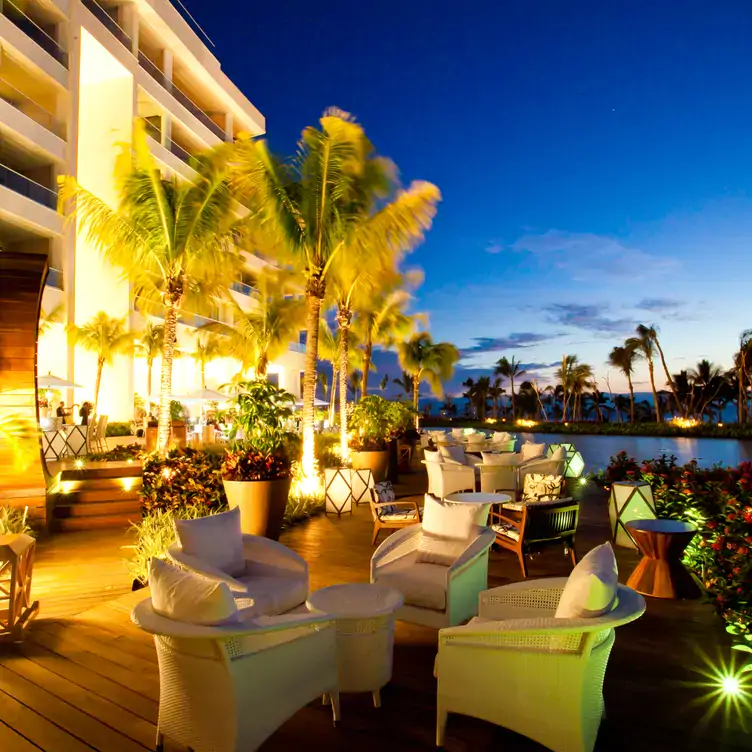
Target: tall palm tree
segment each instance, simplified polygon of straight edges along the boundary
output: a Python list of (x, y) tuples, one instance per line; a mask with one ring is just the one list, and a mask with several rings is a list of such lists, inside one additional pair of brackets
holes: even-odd
[[(652, 323), (649, 327), (645, 327), (653, 341), (658, 352), (662, 365), (666, 379), (667, 384), (671, 390), (672, 394), (680, 416), (687, 417), (682, 413), (683, 406), (679, 397), (676, 387), (672, 380), (666, 361), (665, 356), (658, 337), (659, 327)], [(640, 328), (638, 325), (638, 332)]]
[(126, 328), (126, 318), (119, 319), (110, 317), (105, 312), (101, 311), (96, 314), (82, 326), (71, 324), (68, 329), (74, 344), (96, 355), (97, 363), (93, 413), (96, 414), (103, 370), (105, 365), (111, 365), (117, 355), (122, 355), (132, 352), (133, 336)]
[(738, 375), (738, 393), (737, 402), (738, 420), (740, 424), (746, 422), (747, 418), (747, 388), (752, 382), (749, 377), (752, 366), (752, 329), (748, 329), (741, 332), (739, 350), (735, 359)]
[(328, 381), (328, 374), (324, 371), (320, 371), (317, 375), (317, 385), (321, 390), (324, 399), (326, 399), (328, 395), (327, 394), (329, 384)]
[(412, 375), (405, 371), (403, 371), (401, 377), (393, 379), (392, 383), (401, 388), (408, 398), (412, 398), (414, 390), (414, 380)]
[(526, 371), (521, 368), (521, 364), (513, 356), (510, 360), (505, 357), (498, 359), (494, 373), (510, 380), (510, 386), (512, 410), (512, 418), (516, 420), (516, 399), (514, 387), (514, 380), (526, 374)]
[(330, 275), (335, 267), (359, 257), (367, 267), (370, 257), (402, 253), (418, 242), (430, 224), (440, 193), (431, 183), (415, 182), (405, 191), (397, 192), (393, 164), (377, 156), (362, 127), (347, 113), (330, 109), (320, 118), (319, 128), (309, 127), (303, 131), (296, 159), (284, 165), (272, 157), (264, 140), (242, 140), (235, 146), (234, 183), (251, 210), (254, 239), (258, 247), (297, 269), (304, 276), (307, 313), (307, 339), (303, 403), (303, 472), (306, 477), (314, 476), (314, 402), (320, 313)]
[(570, 364), (570, 376), (569, 389), (574, 401), (572, 414), (574, 420), (582, 420), (582, 400), (586, 390), (593, 385), (593, 370), (590, 365), (583, 363)]
[(389, 384), (389, 375), (385, 374), (381, 379), (379, 383), (379, 387), (382, 394), (385, 393), (386, 390)]
[(347, 387), (350, 391), (352, 395), (353, 401), (357, 401), (363, 386), (363, 375), (358, 371), (354, 371), (351, 375), (347, 383)]
[(637, 356), (646, 362), (648, 366), (650, 380), (657, 422), (662, 424), (663, 418), (662, 413), (655, 383), (654, 364), (654, 360), (656, 352), (654, 332), (650, 327), (641, 324), (636, 327), (635, 336), (627, 339), (625, 345), (634, 349)]
[(209, 314), (219, 299), (229, 299), (228, 287), (240, 272), (242, 258), (234, 243), (237, 237), (238, 221), (232, 209), (233, 194), (227, 175), (226, 146), (200, 155), (193, 160), (195, 174), (192, 183), (164, 178), (150, 154), (143, 129), (136, 125), (132, 149), (124, 147), (116, 169), (118, 202), (115, 208), (81, 186), (71, 177), (60, 177), (60, 209), (77, 218), (79, 225), (86, 230), (88, 240), (98, 248), (108, 262), (121, 269), (130, 282), (141, 310), (163, 316), (165, 328), (160, 386), (159, 422), (157, 447), (161, 454), (166, 453), (170, 432), (170, 404), (172, 389), (172, 373), (178, 320), (181, 310)]
[(215, 333), (211, 332), (199, 332), (197, 336), (197, 341), (195, 350), (192, 355), (193, 360), (199, 364), (201, 389), (206, 389), (205, 369), (207, 364), (228, 354), (228, 344), (226, 339)]
[(152, 381), (152, 375), (153, 365), (156, 358), (161, 355), (164, 343), (164, 326), (148, 321), (135, 344), (138, 352), (145, 358), (147, 366), (147, 403), (148, 413), (151, 409)]
[(63, 303), (59, 303), (48, 312), (45, 312), (43, 308), (40, 312), (40, 318), (38, 328), (38, 335), (40, 338), (49, 331), (53, 325), (62, 322), (65, 307)]
[(325, 318), (321, 318), (319, 325), (319, 335), (318, 340), (319, 356), (321, 360), (330, 362), (332, 371), (331, 376), (329, 399), (329, 422), (330, 426), (334, 425), (335, 414), (336, 410), (335, 405), (335, 397), (337, 388), (338, 362), (339, 349), (338, 342), (338, 333), (333, 330)]
[(626, 376), (628, 383), (630, 398), (630, 422), (635, 423), (635, 402), (632, 378), (634, 371), (634, 366), (637, 355), (635, 346), (628, 341), (622, 346), (614, 346), (609, 354), (608, 361), (611, 366), (618, 369)]
[(564, 423), (567, 419), (567, 411), (573, 390), (576, 370), (579, 360), (577, 355), (568, 355), (564, 354), (555, 375), (559, 380), (561, 389), (562, 407), (562, 411), (560, 421)]
[(424, 332), (413, 335), (409, 340), (400, 342), (397, 348), (399, 362), (403, 370), (411, 374), (413, 378), (413, 406), (416, 412), (415, 427), (419, 428), (419, 389), (422, 379), (428, 381), (434, 394), (438, 397), (442, 396), (443, 389), (442, 382), (450, 379), (454, 371), (454, 365), (460, 358), (459, 350), (452, 344), (447, 342), (434, 343), (430, 335)]
[(494, 418), (499, 418), (499, 402), (505, 391), (502, 387), (502, 379), (497, 376), (492, 383), (488, 391), (489, 396), (492, 400)]

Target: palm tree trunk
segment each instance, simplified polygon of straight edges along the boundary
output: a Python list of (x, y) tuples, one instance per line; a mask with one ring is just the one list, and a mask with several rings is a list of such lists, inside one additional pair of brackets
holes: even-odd
[(178, 306), (176, 301), (168, 300), (165, 310), (164, 325), (164, 339), (161, 369), (160, 392), (157, 443), (157, 448), (160, 456), (164, 457), (167, 453), (171, 430), (170, 403), (172, 391), (172, 368), (176, 338), (177, 316)]
[(367, 396), (368, 390), (368, 385), (370, 366), (372, 358), (372, 337), (370, 329), (366, 333), (366, 338), (364, 348), (364, 352), (362, 364), (362, 396)]
[(268, 359), (264, 351), (260, 356), (257, 363), (256, 368), (256, 378), (267, 380), (268, 363)]
[(104, 359), (100, 357), (97, 360), (97, 368), (95, 384), (94, 404), (94, 408), (93, 410), (94, 414), (97, 414), (98, 404), (98, 398), (100, 389), (101, 381), (102, 374), (104, 365)]
[(660, 424), (662, 421), (662, 417), (661, 410), (655, 385), (654, 371), (654, 367), (652, 359), (648, 361), (649, 373), (656, 415), (656, 422)]
[(630, 397), (630, 422), (634, 424), (635, 422), (635, 403), (634, 390), (632, 381), (630, 373), (627, 373)]
[[(352, 316), (351, 310), (341, 306), (337, 310), (337, 320), (340, 335), (339, 370), (339, 378), (340, 426), (341, 458), (346, 459), (349, 454), (349, 448), (347, 420), (347, 386), (348, 364), (349, 332)], [(354, 390), (354, 399), (356, 399), (356, 390)]]
[(416, 431), (419, 427), (420, 420), (419, 411), (419, 396), (420, 376), (420, 372), (413, 373), (413, 405), (415, 412), (415, 425)]
[[(322, 297), (307, 290), (306, 296), (307, 316), (306, 327), (307, 331), (306, 342), (306, 353), (303, 386), (303, 403), (302, 414), (303, 436), (303, 447), (302, 462), (304, 477), (314, 477), (316, 464), (315, 455), (314, 432), (314, 403), (317, 373), (318, 338), (320, 315), (323, 293), (321, 289)], [(324, 284), (316, 279), (321, 288)]]
[(673, 380), (669, 372), (662, 348), (656, 336), (654, 341), (659, 353), (659, 354), (668, 384), (671, 390), (673, 395), (681, 417), (686, 417), (683, 407)]
[(737, 419), (739, 424), (744, 423), (744, 408), (745, 406), (743, 396), (744, 398), (744, 371), (742, 365), (742, 353), (740, 350), (740, 361), (738, 369), (738, 392)]
[(205, 374), (205, 362), (201, 361), (200, 365), (201, 387), (202, 390), (206, 389)]
[(152, 381), (153, 359), (147, 359), (147, 394), (148, 392), (147, 401), (147, 415), (151, 414)]
[(514, 378), (513, 374), (510, 378), (511, 399), (512, 413), (512, 417), (513, 421), (516, 420), (516, 398), (514, 388)]
[(332, 360), (332, 379), (329, 394), (329, 423), (333, 428), (335, 417), (335, 397), (337, 389), (337, 376), (338, 370), (336, 364), (336, 360)]

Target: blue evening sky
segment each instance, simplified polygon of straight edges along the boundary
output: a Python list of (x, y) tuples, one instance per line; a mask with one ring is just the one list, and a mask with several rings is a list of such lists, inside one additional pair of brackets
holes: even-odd
[[(337, 0), (316, 4), (294, 0), (259, 3), (187, 0), (189, 7), (214, 42), (223, 68), (267, 118), (268, 139), (276, 152), (291, 153), (301, 130), (331, 104), (356, 114), (379, 151), (395, 160), (406, 183), (415, 178), (434, 181), (444, 194), (434, 228), (408, 261), (427, 273), (416, 310), (428, 311), (433, 338), (453, 341), (465, 354), (449, 392), (466, 376), (487, 373), (499, 356), (517, 356), (543, 381), (564, 352), (594, 365), (605, 390), (606, 354), (640, 322), (658, 324), (671, 370), (690, 367), (703, 356), (728, 368), (741, 330), (752, 324), (748, 311), (752, 222), (752, 98), (748, 90), (752, 74), (752, 5), (746, 0), (497, 0), (460, 2), (409, 0), (356, 3)], [(398, 370), (392, 355), (378, 360), (395, 377)], [(636, 389), (646, 389), (646, 369), (639, 368)], [(611, 386), (620, 391), (627, 385), (612, 371)]]

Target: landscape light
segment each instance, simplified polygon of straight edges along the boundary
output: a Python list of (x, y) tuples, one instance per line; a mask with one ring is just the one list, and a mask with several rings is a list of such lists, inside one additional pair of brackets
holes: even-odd
[(79, 458), (75, 460), (74, 465), (75, 469), (80, 470), (84, 468), (85, 462), (83, 459)]
[(719, 681), (719, 687), (723, 695), (731, 697), (739, 697), (743, 692), (742, 685), (737, 676), (728, 674), (721, 677)]
[(584, 477), (581, 477), (579, 481), (580, 485), (584, 486), (588, 484), (588, 478), (583, 476)]

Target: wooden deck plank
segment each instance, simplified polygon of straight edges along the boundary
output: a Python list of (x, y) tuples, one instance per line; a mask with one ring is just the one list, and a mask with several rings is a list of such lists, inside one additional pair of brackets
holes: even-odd
[(37, 752), (40, 748), (33, 744), (1, 721), (0, 722), (0, 749), (9, 752)]

